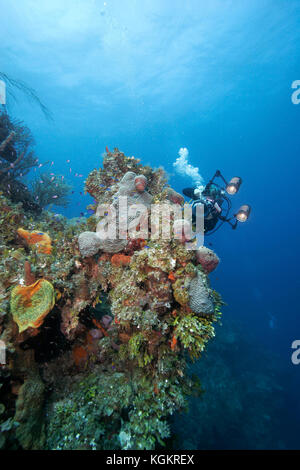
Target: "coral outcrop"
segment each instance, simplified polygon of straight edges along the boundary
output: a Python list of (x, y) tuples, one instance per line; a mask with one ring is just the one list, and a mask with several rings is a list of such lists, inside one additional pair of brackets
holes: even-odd
[[(34, 218), (28, 216), (21, 205), (0, 194), (0, 222), (4, 228), (0, 236), (0, 340), (6, 344), (7, 365), (0, 369), (0, 381), (3, 385), (0, 403), (5, 432), (0, 444), (6, 448), (38, 449), (152, 449), (163, 444), (170, 435), (168, 422), (170, 415), (185, 408), (186, 396), (199, 388), (198, 380), (189, 377), (187, 370), (187, 356), (194, 360), (200, 357), (208, 341), (214, 337), (214, 323), (220, 319), (221, 297), (211, 289), (207, 275), (211, 265), (194, 250), (187, 250), (185, 244), (186, 236), (165, 237), (156, 225), (150, 227), (146, 238), (141, 233), (143, 223), (153, 215), (153, 204), (160, 202), (170, 215), (171, 235), (174, 228), (182, 234), (182, 197), (168, 186), (163, 170), (142, 165), (138, 159), (126, 156), (116, 148), (112, 153), (107, 149), (102, 168), (93, 170), (87, 178), (85, 190), (95, 198), (95, 214), (74, 224), (45, 210)], [(101, 238), (99, 231), (111, 215), (100, 212), (104, 204), (119, 216), (125, 207), (132, 230), (127, 232), (125, 238)]]

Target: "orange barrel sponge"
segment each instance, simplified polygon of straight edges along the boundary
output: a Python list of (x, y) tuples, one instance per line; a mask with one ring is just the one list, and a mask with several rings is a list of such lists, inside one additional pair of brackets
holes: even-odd
[(20, 333), (30, 327), (33, 328), (39, 328), (47, 315), (52, 309), (55, 303), (55, 292), (52, 284), (48, 281), (44, 279), (40, 279), (33, 284), (26, 286), (19, 285), (13, 288), (11, 292), (10, 308), (14, 320), (18, 325)]
[(52, 253), (51, 239), (47, 233), (36, 231), (30, 232), (24, 229), (20, 228), (17, 231), (18, 235), (23, 239), (28, 246), (36, 246), (37, 248), (37, 253), (50, 254)]

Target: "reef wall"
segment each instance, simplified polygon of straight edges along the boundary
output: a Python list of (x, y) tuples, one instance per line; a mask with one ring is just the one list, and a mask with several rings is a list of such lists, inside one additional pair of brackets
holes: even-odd
[[(150, 212), (153, 203), (164, 203), (176, 215), (185, 201), (167, 183), (164, 171), (146, 166), (116, 149), (105, 155), (102, 168), (93, 170), (86, 180), (85, 189), (94, 199), (95, 214), (84, 222), (77, 222), (55, 217), (47, 211), (34, 215), (24, 211), (21, 203), (15, 204), (4, 195), (0, 195), (0, 338), (6, 349), (6, 360), (0, 370), (0, 422), (1, 432), (0, 447), (31, 449), (153, 449), (170, 438), (169, 417), (186, 406), (186, 396), (200, 388), (198, 380), (187, 376), (188, 359), (198, 359), (209, 340), (214, 337), (214, 324), (220, 317), (221, 297), (209, 286), (208, 273), (217, 266), (219, 260), (213, 252), (204, 247), (197, 250), (187, 250), (183, 239), (165, 239), (160, 234), (155, 238), (100, 239), (96, 230), (104, 217), (99, 212), (99, 206), (106, 204), (118, 212), (120, 196), (127, 196), (128, 210), (135, 204), (143, 204)], [(177, 222), (171, 215), (171, 223)]]

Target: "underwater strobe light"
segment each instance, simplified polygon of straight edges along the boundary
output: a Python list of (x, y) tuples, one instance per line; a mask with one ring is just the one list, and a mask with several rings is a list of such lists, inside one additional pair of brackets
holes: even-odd
[(235, 218), (240, 222), (246, 222), (248, 219), (251, 211), (251, 207), (250, 206), (246, 204), (247, 205), (242, 205), (239, 209), (237, 213), (235, 214)]
[(229, 182), (226, 187), (226, 190), (228, 194), (233, 195), (237, 193), (240, 187), (242, 182), (242, 178), (240, 177), (233, 177)]
[[(206, 236), (211, 234), (218, 230), (224, 222), (228, 223), (233, 229), (237, 229), (238, 222), (246, 222), (249, 218), (251, 210), (250, 205), (246, 204), (242, 205), (239, 209), (234, 215), (230, 216), (231, 202), (226, 193), (230, 195), (234, 195), (238, 192), (240, 187), (242, 183), (242, 178), (237, 176), (233, 177), (228, 183), (220, 171), (221, 170), (216, 170), (215, 174), (211, 179), (206, 186), (205, 191), (201, 194), (205, 195), (212, 186), (213, 185), (219, 189), (219, 199), (221, 199), (221, 212), (218, 211), (217, 216), (221, 223), (207, 233), (206, 230)], [(218, 185), (215, 181), (216, 178), (221, 178), (225, 186)], [(226, 205), (222, 205), (222, 202), (227, 203), (227, 208)], [(218, 203), (218, 199), (216, 202)]]

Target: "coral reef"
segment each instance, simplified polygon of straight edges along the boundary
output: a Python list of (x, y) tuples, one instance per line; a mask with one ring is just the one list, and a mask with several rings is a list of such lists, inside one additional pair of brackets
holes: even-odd
[(204, 266), (200, 265), (196, 251), (186, 249), (182, 238), (165, 238), (159, 231), (147, 239), (137, 235), (141, 219), (129, 218), (134, 230), (124, 239), (101, 239), (98, 230), (106, 216), (98, 211), (102, 203), (119, 213), (121, 197), (127, 196), (127, 211), (140, 202), (152, 213), (151, 202), (160, 202), (170, 210), (172, 225), (177, 219), (183, 200), (167, 184), (163, 170), (149, 167), (115, 149), (104, 157), (103, 168), (91, 172), (86, 181), (86, 189), (95, 199), (98, 209), (89, 219), (73, 224), (44, 210), (33, 218), (27, 215), (21, 204), (16, 204), (0, 193), (0, 221), (3, 227), (0, 237), (0, 340), (6, 344), (7, 364), (0, 369), (1, 401), (5, 432), (0, 444), (6, 448), (41, 449), (152, 449), (163, 444), (170, 435), (169, 419), (172, 414), (185, 408), (187, 395), (199, 390), (199, 383), (187, 373), (188, 357), (194, 360), (200, 357), (208, 341), (214, 337), (214, 323), (219, 320), (222, 300), (210, 287)]

